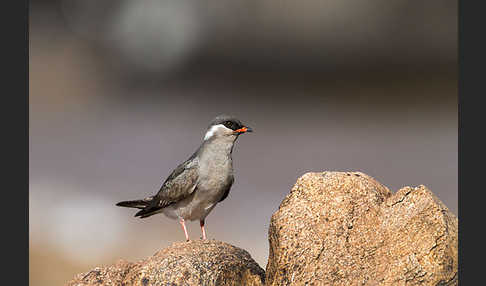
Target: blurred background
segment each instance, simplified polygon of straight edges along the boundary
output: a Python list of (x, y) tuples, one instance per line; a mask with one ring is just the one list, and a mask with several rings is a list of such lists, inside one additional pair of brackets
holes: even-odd
[[(115, 207), (115, 202), (153, 195), (174, 167), (189, 157), (201, 142), (209, 121), (220, 113), (234, 114), (256, 131), (239, 138), (234, 150), (235, 183), (228, 198), (216, 207), (206, 220), (208, 236), (246, 249), (264, 269), (268, 255), (267, 231), (271, 216), (300, 175), (312, 171), (361, 171), (374, 177), (394, 192), (404, 186), (427, 185), (457, 216), (457, 127), (457, 2), (450, 0), (409, 1), (372, 0), (368, 1), (334, 0), (269, 1), (249, 0), (222, 1), (156, 0), (32, 0), (30, 7), (30, 191), (29, 195), (30, 261), (30, 285), (62, 285), (77, 274), (122, 258), (131, 261), (140, 260), (184, 237), (178, 223), (160, 215), (141, 220), (133, 217), (135, 210)], [(198, 222), (188, 223), (190, 238), (200, 237)]]

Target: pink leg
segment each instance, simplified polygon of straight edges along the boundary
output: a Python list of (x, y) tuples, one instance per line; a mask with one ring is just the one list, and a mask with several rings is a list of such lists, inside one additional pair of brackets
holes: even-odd
[(204, 228), (205, 222), (206, 221), (202, 220), (200, 221), (200, 225), (202, 233), (202, 239), (206, 239), (206, 233)]
[(189, 241), (189, 238), (185, 224), (185, 223), (184, 219), (180, 219), (180, 223), (183, 229), (186, 239), (186, 241)]

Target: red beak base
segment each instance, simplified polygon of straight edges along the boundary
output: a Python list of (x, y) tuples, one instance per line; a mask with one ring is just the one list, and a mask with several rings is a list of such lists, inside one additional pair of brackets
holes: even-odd
[(243, 127), (234, 131), (238, 133), (239, 133), (242, 134), (240, 133), (252, 132), (252, 129), (248, 127)]

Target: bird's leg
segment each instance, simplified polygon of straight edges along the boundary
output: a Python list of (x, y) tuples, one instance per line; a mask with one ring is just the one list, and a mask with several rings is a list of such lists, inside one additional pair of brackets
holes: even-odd
[(206, 237), (206, 233), (204, 228), (205, 222), (204, 220), (200, 220), (200, 225), (202, 233), (202, 239), (204, 239), (205, 241)]
[(186, 239), (186, 241), (189, 241), (189, 238), (185, 224), (185, 222), (183, 218), (181, 218), (180, 221), (180, 223), (183, 229)]

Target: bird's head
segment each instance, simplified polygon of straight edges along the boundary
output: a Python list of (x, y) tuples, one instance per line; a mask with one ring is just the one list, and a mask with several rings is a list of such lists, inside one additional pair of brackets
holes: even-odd
[(242, 124), (240, 120), (232, 116), (226, 115), (219, 115), (211, 121), (204, 138), (204, 140), (208, 140), (212, 138), (232, 138), (236, 139), (240, 135), (247, 132), (252, 132), (251, 128)]

